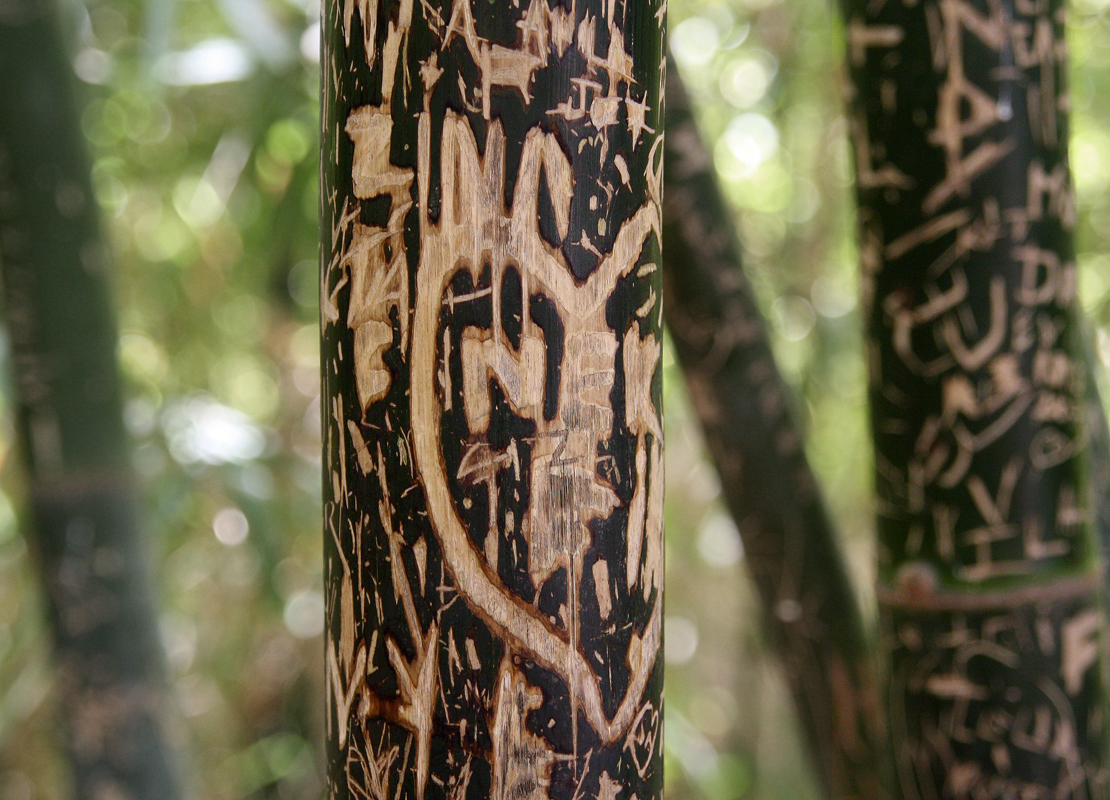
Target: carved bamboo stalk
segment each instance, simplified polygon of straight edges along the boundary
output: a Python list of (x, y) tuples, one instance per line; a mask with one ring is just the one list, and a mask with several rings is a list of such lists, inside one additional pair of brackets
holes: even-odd
[(868, 654), (863, 622), (833, 528), (804, 453), (802, 437), (792, 419), (788, 390), (776, 368), (762, 318), (743, 270), (732, 216), (718, 186), (711, 155), (701, 139), (679, 73), (671, 67), (667, 76), (665, 201), (663, 205), (665, 316), (705, 438), (721, 479), (724, 499), (741, 532), (748, 564), (762, 603), (763, 623), (783, 666), (825, 798), (887, 798), (888, 752), (874, 671)]
[(901, 791), (904, 798), (1105, 797), (1106, 719), (1094, 517), (1087, 479), (1086, 366), (1080, 353), (1072, 238), (1075, 210), (1068, 169), (1063, 10), (1055, 0), (936, 0), (878, 3), (847, 3), (848, 50), (854, 87), (853, 128), (869, 338), (880, 540), (880, 599), (890, 673), (889, 700)]
[(13, 372), (17, 427), (30, 496), (27, 538), (44, 585), (57, 662), (56, 702), (73, 771), (73, 798), (129, 797), (172, 800), (180, 795), (165, 727), (169, 713), (162, 652), (138, 515), (135, 481), (130, 467), (116, 359), (117, 335), (110, 296), (110, 259), (102, 239), (75, 95), (73, 70), (58, 36), (51, 4), (36, 0), (11, 0), (0, 7), (0, 269)]
[(322, 268), (329, 787), (333, 797), (652, 798), (661, 794), (662, 471), (661, 466), (659, 261), (663, 12), (659, 3), (600, 0), (514, 2), (325, 1), (323, 32)]

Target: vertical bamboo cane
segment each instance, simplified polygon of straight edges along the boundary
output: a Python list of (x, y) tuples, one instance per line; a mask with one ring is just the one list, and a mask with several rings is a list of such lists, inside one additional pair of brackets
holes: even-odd
[(1055, 0), (927, 0), (923, 2), (847, 3), (848, 48), (854, 87), (854, 129), (865, 303), (869, 317), (871, 393), (879, 502), (880, 596), (890, 670), (889, 702), (901, 790), (905, 798), (1105, 797), (1104, 661), (1093, 511), (1087, 483), (1086, 383), (1090, 380), (1080, 350), (1072, 235), (1076, 215), (1068, 168), (1063, 9)]
[(878, 685), (857, 600), (815, 478), (806, 459), (801, 433), (793, 422), (788, 389), (777, 369), (754, 293), (741, 267), (741, 254), (728, 205), (718, 186), (711, 154), (699, 135), (684, 87), (675, 69), (667, 76), (666, 196), (662, 220), (667, 247), (664, 255), (665, 317), (707, 444), (721, 480), (724, 500), (740, 530), (748, 567), (762, 603), (763, 625), (782, 666), (825, 798), (877, 800), (888, 797), (888, 747), (880, 709)]
[(654, 798), (661, 794), (662, 441), (659, 408), (659, 259), (663, 11), (657, 2), (582, 0), (570, 4), (351, 0), (323, 5), (322, 267), (329, 784), (332, 797)]
[(117, 335), (110, 294), (111, 260), (101, 235), (70, 62), (60, 42), (51, 5), (37, 0), (13, 0), (0, 7), (0, 261), (6, 326), (10, 339), (16, 421), (30, 493), (27, 539), (44, 584), (57, 664), (56, 700), (73, 773), (73, 798), (116, 797), (173, 800), (180, 796), (173, 755), (165, 729), (169, 716), (164, 662), (128, 450), (116, 357)]

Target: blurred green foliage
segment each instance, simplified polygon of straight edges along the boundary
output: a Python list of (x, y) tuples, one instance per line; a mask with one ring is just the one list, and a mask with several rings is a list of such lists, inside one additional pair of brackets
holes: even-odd
[[(316, 6), (261, 0), (156, 0), (152, 3), (93, 0), (59, 8), (87, 101), (80, 120), (90, 145), (93, 177), (115, 263), (120, 361), (136, 469), (144, 488), (145, 520), (171, 679), (184, 724), (177, 730), (189, 788), (196, 798), (317, 797), (323, 792), (318, 753), (323, 727), (323, 690), (317, 292), (317, 135)], [(12, 506), (19, 504), (18, 460), (4, 458), (0, 527), (0, 798), (65, 798), (67, 771), (58, 759), (55, 715), (66, 713), (52, 702), (49, 643), (32, 565), (16, 529)], [(12, 446), (10, 424), (2, 431), (5, 457)]]
[[(60, 14), (87, 102), (82, 116), (106, 232), (115, 256), (121, 362), (136, 469), (143, 483), (150, 556), (159, 592), (163, 638), (183, 726), (177, 731), (191, 790), (201, 798), (315, 798), (322, 794), (323, 693), (317, 289), (317, 5), (291, 0), (66, 0)], [(808, 438), (808, 450), (841, 529), (865, 604), (870, 599), (872, 511), (863, 350), (860, 336), (841, 26), (828, 0), (671, 0), (671, 41), (714, 151), (723, 189), (733, 202), (749, 269)], [(816, 796), (777, 668), (757, 627), (737, 528), (723, 511), (673, 356), (664, 354), (668, 490), (666, 780), (668, 798), (805, 800)], [(67, 772), (58, 757), (48, 638), (32, 565), (17, 527), (21, 484), (9, 420), (2, 419), (0, 435), (0, 800), (63, 799)], [(1079, 242), (1083, 301), (1096, 317), (1101, 355), (1110, 358), (1110, 128), (1104, 96), (1110, 77), (1110, 15), (1098, 0), (1078, 0), (1072, 14), (1074, 149), (1081, 214)]]
[[(870, 452), (866, 436), (865, 373), (857, 299), (851, 159), (844, 116), (843, 35), (835, 7), (826, 0), (691, 0), (670, 5), (670, 43), (715, 159), (721, 187), (736, 209), (735, 223), (745, 252), (745, 267), (763, 310), (780, 368), (795, 393), (795, 417), (809, 436), (807, 450), (848, 546), (849, 561), (863, 588), (871, 584)], [(759, 628), (737, 528), (716, 499), (720, 491), (703, 449), (674, 359), (665, 365), (667, 444), (667, 582), (666, 797), (714, 800), (745, 798), (816, 798), (813, 776), (799, 741), (787, 689)]]
[[(733, 203), (748, 270), (765, 313), (779, 365), (795, 392), (797, 419), (806, 431), (808, 454), (840, 530), (867, 617), (874, 618), (871, 465), (866, 406), (866, 367), (858, 308), (858, 258), (854, 232), (853, 162), (844, 107), (849, 90), (844, 70), (844, 37), (836, 6), (823, 0), (693, 0), (670, 4), (671, 45), (698, 108), (703, 133), (711, 142), (722, 187)], [(731, 526), (706, 489), (705, 470), (676, 366), (667, 365), (668, 483), (668, 616), (696, 645), (673, 658), (667, 674), (668, 796), (716, 799), (816, 797), (777, 669), (750, 612), (752, 598), (741, 563), (731, 569), (721, 554), (736, 552), (735, 529), (725, 549), (721, 532)], [(1083, 305), (1092, 319), (1103, 365), (1110, 360), (1110, 106), (1103, 101), (1110, 86), (1110, 3), (1079, 0), (1070, 9), (1072, 160), (1078, 198), (1077, 256)], [(666, 631), (674, 648), (673, 623)]]

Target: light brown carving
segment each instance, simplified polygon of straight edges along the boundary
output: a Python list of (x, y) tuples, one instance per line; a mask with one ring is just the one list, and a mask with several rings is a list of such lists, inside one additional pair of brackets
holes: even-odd
[[(582, 557), (590, 541), (589, 521), (609, 514), (617, 499), (597, 475), (597, 447), (613, 419), (608, 397), (612, 385), (617, 339), (604, 322), (604, 304), (618, 279), (631, 271), (647, 236), (659, 230), (658, 195), (620, 228), (611, 253), (583, 285), (578, 285), (560, 256), (539, 234), (536, 208), (541, 164), (545, 166), (558, 221), (566, 219), (569, 165), (553, 137), (534, 131), (525, 139), (513, 209), (503, 210), (504, 140), (499, 123), (491, 123), (482, 158), (466, 119), (449, 114), (444, 123), (441, 147), (442, 209), (437, 223), (421, 215), (421, 249), (411, 357), (414, 454), (423, 479), (433, 523), (451, 573), (464, 597), (499, 631), (538, 662), (564, 677), (594, 730), (607, 743), (622, 735), (631, 723), (659, 647), (661, 616), (658, 600), (644, 635), (630, 654), (631, 678), (626, 696), (611, 720), (602, 711), (597, 677), (576, 646), (575, 618)], [(559, 565), (568, 566), (572, 587), (567, 631), (561, 630), (506, 589), (469, 540), (448, 489), (439, 448), (440, 402), (436, 387), (439, 308), (452, 275), (466, 268), (476, 277), (482, 263), (491, 263), (496, 286), (500, 268), (519, 264), (526, 291), (544, 293), (559, 305), (565, 331), (563, 370), (556, 419), (547, 422), (538, 412), (536, 390), (521, 377), (524, 355), (509, 353), (497, 323), (487, 332), (474, 332), (467, 340), (481, 367), (468, 381), (472, 392), (466, 406), (476, 429), (482, 430), (486, 374), (498, 377), (510, 398), (523, 404), (515, 412), (535, 419), (538, 429), (533, 447), (528, 531), (533, 579), (540, 582)], [(421, 119), (419, 179), (422, 208), (426, 208), (427, 172), (430, 161), (429, 121)], [(646, 570), (656, 581), (662, 566), (650, 565)], [(652, 548), (648, 555), (661, 558), (661, 548)], [(543, 335), (525, 325), (533, 339)]]
[(409, 331), (408, 319), (409, 291), (404, 239), (404, 218), (412, 204), (408, 191), (413, 179), (412, 171), (393, 167), (388, 160), (393, 125), (387, 108), (365, 106), (351, 112), (345, 129), (355, 146), (352, 171), (354, 194), (358, 199), (370, 199), (384, 194), (391, 198), (389, 221), (385, 227), (367, 226), (350, 217), (351, 241), (339, 264), (350, 272), (351, 293), (346, 323), (354, 330), (354, 364), (359, 399), (364, 410), (386, 395), (392, 378), (381, 356), (393, 341), (393, 327), (389, 314), (394, 310), (399, 314), (402, 352), (406, 347)]
[(528, 713), (540, 707), (543, 701), (542, 692), (528, 685), (523, 675), (512, 666), (510, 657), (502, 660), (494, 704), (495, 708), (492, 730), (494, 752), (493, 757), (494, 770), (491, 800), (547, 800), (552, 766), (557, 756), (544, 741), (526, 728), (526, 718)]
[[(565, 256), (539, 234), (539, 184), (552, 203), (556, 236), (567, 239), (574, 186), (570, 157), (556, 136), (538, 125), (524, 139), (510, 208), (504, 204), (506, 141), (490, 102), (501, 91), (531, 105), (536, 73), (573, 47), (583, 56), (575, 91), (554, 113), (576, 114), (608, 157), (608, 133), (624, 114), (635, 148), (650, 134), (649, 109), (632, 78), (632, 61), (616, 23), (617, 3), (577, 24), (574, 9), (532, 0), (519, 21), (516, 46), (479, 37), (470, 0), (453, 0), (442, 13), (423, 1), (401, 0), (378, 35), (378, 0), (347, 0), (343, 8), (344, 35), (349, 42), (358, 9), (368, 64), (381, 63), (381, 103), (351, 110), (344, 129), (354, 146), (351, 176), (355, 201), (388, 197), (388, 219), (381, 225), (364, 224), (358, 204), (348, 198), (333, 228), (332, 287), (323, 299), (325, 320), (338, 323), (341, 292), (350, 290), (345, 322), (354, 334), (352, 359), (363, 422), (341, 421), (342, 399), (333, 402), (341, 456), (351, 451), (361, 473), (377, 476), (382, 496), (375, 519), (358, 519), (345, 532), (361, 555), (364, 532), (387, 541), (393, 599), (404, 614), (400, 629), (356, 637), (363, 605), (382, 611), (382, 597), (364, 585), (360, 594), (342, 549), (337, 595), (341, 633), (327, 646), (329, 709), (349, 758), (367, 778), (349, 789), (357, 797), (393, 798), (390, 771), (412, 769), (418, 800), (428, 789), (432, 728), (443, 689), (488, 658), (470, 636), (460, 640), (420, 595), (438, 580), (440, 593), (462, 598), (506, 645), (493, 695), (474, 699), (489, 711), (494, 798), (546, 798), (553, 764), (577, 756), (579, 711), (602, 742), (625, 746), (643, 777), (650, 765), (635, 760), (659, 749), (660, 711), (643, 697), (660, 652), (662, 609), (662, 424), (650, 398), (662, 348), (655, 333), (642, 337), (638, 322), (616, 332), (606, 324), (606, 304), (621, 279), (655, 270), (654, 264), (637, 265), (647, 241), (660, 234), (661, 137), (654, 137), (646, 203), (626, 220), (615, 220), (598, 203), (609, 203), (615, 189), (601, 180), (590, 207), (598, 213), (597, 239), (614, 242), (605, 254), (585, 234), (578, 244), (598, 256), (598, 266), (586, 281), (575, 280)], [(467, 117), (449, 111), (435, 143), (428, 111), (420, 116), (416, 170), (393, 166), (390, 153), (399, 146), (390, 113), (409, 95), (412, 70), (406, 67), (411, 29), (427, 24), (440, 49), (419, 64), (425, 110), (448, 62), (469, 54), (481, 77), (472, 87), (448, 70), (447, 80), (458, 83), (464, 107), (489, 119), (482, 157)], [(654, 604), (624, 656), (631, 677), (613, 715), (603, 709), (599, 665), (589, 663), (579, 643), (579, 613), (587, 602), (611, 623), (618, 591), (621, 580)], [(411, 416), (400, 433), (401, 460), (412, 459), (416, 480), (426, 499), (430, 534), (416, 540), (391, 503), (385, 461), (366, 429), (397, 388), (383, 357), (389, 351), (408, 366)], [(629, 516), (626, 570), (599, 559), (588, 565), (594, 591), (581, 588), (596, 521), (608, 519), (622, 502), (599, 468), (599, 453), (621, 415), (635, 442), (634, 485)], [(571, 693), (574, 754), (556, 753), (524, 723), (545, 699), (519, 668), (521, 658), (538, 664), (564, 680)], [(568, 574), (567, 602), (555, 620), (508, 589), (497, 570), (503, 547), (519, 530), (528, 540), (528, 572), (537, 589), (562, 569)], [(530, 440), (496, 448), (489, 443), (493, 381), (515, 414), (536, 426)], [(529, 299), (538, 294), (552, 300), (563, 328), (558, 386), (547, 384), (551, 351), (540, 326), (530, 319)], [(447, 481), (449, 467), (457, 480), (488, 491), (490, 512), (480, 531), (467, 531)], [(470, 436), (458, 465), (446, 465), (441, 445), (441, 419), (460, 396)], [(518, 345), (504, 333), (498, 294), (508, 268), (521, 275), (523, 317)], [(439, 329), (442, 309), (492, 299), (493, 325), (467, 327), (459, 338)], [(522, 519), (498, 519), (498, 495), (506, 471), (529, 488), (530, 501)], [(370, 740), (373, 720), (385, 720), (412, 736), (403, 749)], [(396, 677), (398, 698), (378, 697), (367, 678), (383, 668)], [(449, 798), (466, 796), (470, 755), (445, 790)], [(466, 269), (478, 288), (467, 297), (451, 294), (451, 280)], [(345, 461), (332, 479), (336, 499), (348, 493)], [(406, 219), (410, 236), (415, 218), (419, 223), (419, 255), (406, 251)], [(614, 409), (610, 397), (619, 375), (625, 386), (625, 407)], [(429, 217), (429, 192), (438, 182), (441, 199), (438, 220)], [(658, 313), (660, 304), (652, 291), (634, 319)], [(603, 796), (617, 797), (621, 786), (606, 774), (599, 785)], [(631, 181), (626, 154), (612, 157), (624, 185)], [(442, 553), (439, 578), (429, 575), (429, 549)], [(449, 719), (465, 742), (471, 721)], [(451, 363), (461, 363), (461, 386), (453, 383)], [(415, 282), (410, 286), (410, 263), (418, 261)], [(430, 166), (439, 149), (438, 175)]]

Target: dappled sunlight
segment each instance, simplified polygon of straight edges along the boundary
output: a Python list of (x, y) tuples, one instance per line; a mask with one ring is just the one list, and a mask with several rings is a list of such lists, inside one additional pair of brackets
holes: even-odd
[[(161, 615), (160, 625), (197, 797), (319, 798), (323, 788), (324, 671), (320, 445), (321, 404), (319, 384), (317, 154), (319, 15), (314, 5), (284, 0), (152, 0), (146, 4), (85, 0), (74, 7), (73, 66), (87, 103), (81, 117), (108, 248), (87, 254), (89, 267), (113, 274), (119, 322), (118, 359)], [(723, 192), (733, 204), (747, 271), (792, 394), (789, 402), (864, 595), (873, 580), (871, 469), (850, 165), (844, 115), (843, 30), (826, 0), (670, 0), (671, 46), (696, 105)], [(726, 510), (669, 343), (663, 352), (666, 441), (666, 789), (668, 799), (816, 798), (779, 670), (762, 630), (739, 529)], [(56, 751), (49, 643), (31, 555), (17, 529), (22, 480), (13, 458), (8, 387), (0, 400), (0, 797), (22, 800), (63, 797), (65, 786)], [(1097, 324), (1097, 353), (1110, 366), (1110, 103), (1110, 1), (1078, 0), (1073, 5), (1073, 154), (1079, 207), (1077, 259), (1082, 302)], [(801, 612), (787, 603), (769, 611), (784, 619)], [(6, 339), (0, 339), (0, 367), (9, 368)], [(89, 198), (61, 196), (58, 204), (80, 204)]]

